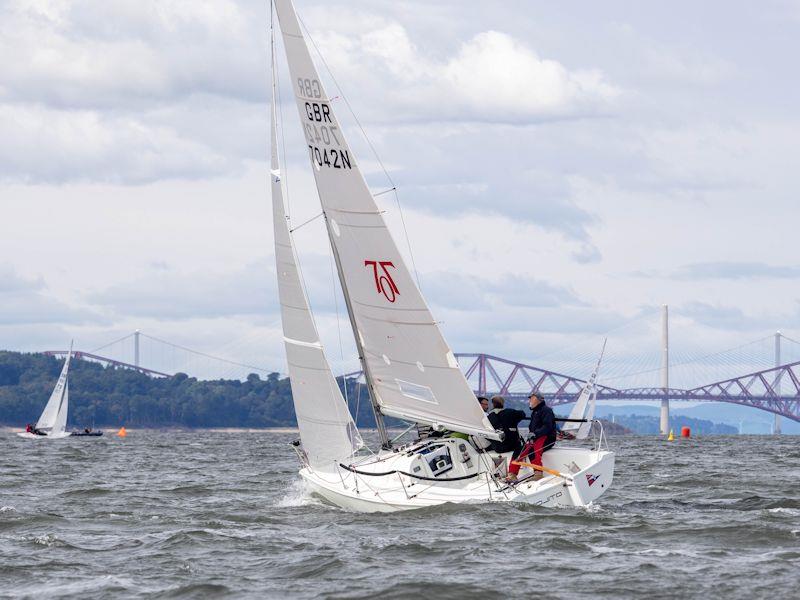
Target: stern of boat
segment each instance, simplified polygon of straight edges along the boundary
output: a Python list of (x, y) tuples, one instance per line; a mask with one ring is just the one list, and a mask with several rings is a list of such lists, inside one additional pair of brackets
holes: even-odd
[(567, 483), (572, 489), (570, 494), (574, 505), (578, 506), (590, 504), (598, 498), (610, 488), (613, 481), (615, 461), (615, 453), (609, 450), (592, 450), (580, 448), (558, 447), (545, 453), (543, 462), (545, 466), (559, 471), (572, 477), (572, 481)]

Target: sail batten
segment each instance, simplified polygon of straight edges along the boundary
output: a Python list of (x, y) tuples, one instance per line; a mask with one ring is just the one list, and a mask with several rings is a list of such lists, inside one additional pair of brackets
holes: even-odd
[(312, 59), (291, 0), (275, 0), (295, 98), (311, 164), (352, 326), (374, 404), (381, 414), (495, 438), (499, 437), (481, 409), (448, 346), (393, 238), (367, 184), (337, 119), (334, 103), (329, 99)]
[(272, 66), (273, 84), (271, 136), (271, 184), (275, 253), (280, 307), (285, 349), (295, 411), (302, 444), (307, 459), (311, 467), (333, 469), (338, 462), (352, 456), (363, 444), (326, 357), (322, 346), (301, 279), (295, 250), (290, 233), (289, 222), (283, 196), (277, 147), (276, 74), (273, 40), (273, 62)]

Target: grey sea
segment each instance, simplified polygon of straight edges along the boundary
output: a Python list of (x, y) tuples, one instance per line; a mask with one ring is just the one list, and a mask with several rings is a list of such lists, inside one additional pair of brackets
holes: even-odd
[(152, 598), (413, 598), (469, 598), (538, 596), (545, 598), (667, 598), (676, 597), (737, 598), (798, 598), (800, 588), (800, 439), (792, 437), (702, 437), (670, 443), (653, 437), (618, 437), (610, 440), (618, 454), (615, 484), (597, 506), (582, 510), (550, 509), (508, 504), (447, 506), (390, 515), (358, 514), (331, 507), (305, 495), (297, 477), (290, 433), (156, 432), (132, 431), (128, 437), (76, 438), (55, 441), (23, 440), (5, 431), (0, 437), (0, 597)]

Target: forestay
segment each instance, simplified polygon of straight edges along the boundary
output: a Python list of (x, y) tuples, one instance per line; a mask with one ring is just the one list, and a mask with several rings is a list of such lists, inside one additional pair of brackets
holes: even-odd
[(68, 375), (72, 351), (72, 342), (66, 359), (58, 380), (44, 409), (36, 424), (36, 428), (41, 431), (45, 432), (49, 435), (63, 433), (66, 428), (66, 423), (68, 411)]
[(365, 369), (371, 381), (373, 398), (382, 414), (498, 439), (498, 435), (485, 417), (399, 252), (340, 128), (334, 109), (334, 103), (327, 95), (312, 60), (291, 0), (275, 0), (301, 123), (340, 276)]
[(275, 84), (276, 72), (273, 51), (273, 90), (271, 140), (271, 184), (277, 277), (284, 337), (292, 395), (303, 447), (311, 466), (332, 468), (338, 461), (348, 458), (363, 445), (324, 353), (302, 284), (293, 243), (291, 237), (283, 198), (277, 145)]

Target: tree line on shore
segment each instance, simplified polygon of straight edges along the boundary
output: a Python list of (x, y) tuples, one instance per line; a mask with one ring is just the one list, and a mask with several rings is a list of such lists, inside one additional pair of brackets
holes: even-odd
[[(182, 373), (166, 378), (155, 378), (130, 369), (120, 368), (83, 360), (73, 360), (70, 370), (70, 405), (68, 426), (73, 427), (102, 426), (161, 427), (290, 427), (296, 425), (289, 381), (272, 372), (263, 379), (258, 374), (251, 374), (244, 380), (199, 380)], [(63, 359), (36, 353), (0, 351), (0, 425), (21, 426), (37, 420), (57, 380), (63, 364)], [(353, 380), (348, 380), (347, 384), (353, 412), (358, 407), (358, 424), (363, 427), (375, 426), (365, 389)]]
[[(263, 380), (258, 374), (251, 374), (244, 380), (199, 380), (182, 373), (166, 378), (152, 377), (134, 370), (110, 366), (83, 360), (74, 360), (70, 369), (70, 394), (69, 427), (119, 426), (140, 427), (295, 427), (296, 420), (288, 378), (281, 378), (278, 373), (270, 373)], [(38, 419), (57, 380), (64, 360), (39, 353), (0, 351), (0, 425), (23, 426)], [(359, 427), (374, 427), (375, 423), (365, 386), (359, 384), (353, 379), (348, 379), (346, 392), (351, 410)], [(608, 433), (658, 433), (658, 418), (635, 415), (617, 416), (617, 424), (606, 423)], [(736, 433), (734, 428), (709, 422), (679, 417), (672, 425), (677, 428), (684, 424), (708, 433)], [(525, 408), (520, 402), (510, 401), (509, 406)], [(401, 422), (391, 419), (388, 424), (400, 426)], [(340, 377), (339, 382), (344, 392), (344, 383)]]

